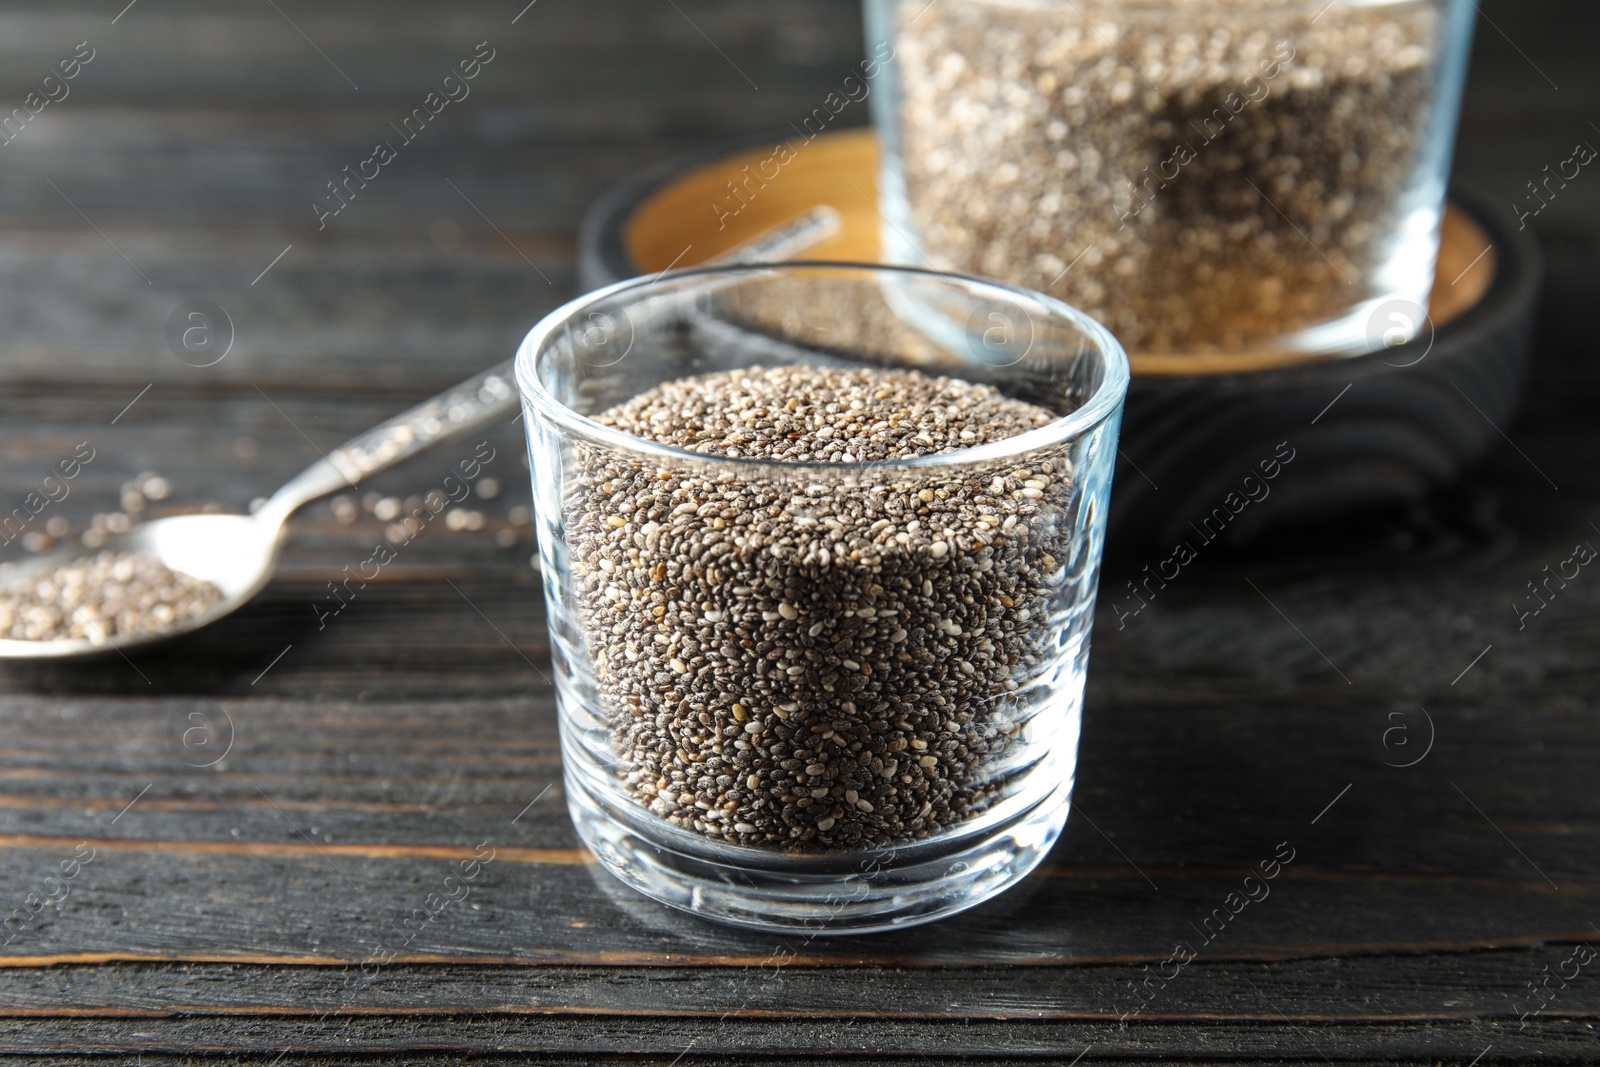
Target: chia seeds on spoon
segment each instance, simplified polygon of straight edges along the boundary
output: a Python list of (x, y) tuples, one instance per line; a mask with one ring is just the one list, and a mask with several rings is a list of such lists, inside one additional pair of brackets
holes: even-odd
[(210, 610), (225, 598), (213, 583), (170, 569), (150, 554), (103, 552), (92, 558), (70, 561), (40, 575), (18, 580), (0, 591), (0, 638), (30, 641), (85, 639), (100, 645), (113, 637), (161, 632)]
[[(1033, 704), (1023, 689), (1056, 654), (1048, 630), (1072, 534), (1065, 521), (1072, 469), (1064, 449), (981, 465), (870, 471), (855, 482), (769, 466), (743, 473), (643, 464), (614, 450), (586, 451), (583, 477), (567, 508), (577, 604), (624, 790), (638, 803), (684, 829), (738, 845), (800, 851), (851, 850), (905, 842), (948, 829), (990, 807), (1025, 766), (1019, 738)], [(980, 385), (903, 370), (778, 367), (725, 372), (666, 383), (598, 416), (597, 421), (646, 439), (713, 456), (849, 463), (947, 453), (1016, 436), (1052, 423), (1059, 415)]]

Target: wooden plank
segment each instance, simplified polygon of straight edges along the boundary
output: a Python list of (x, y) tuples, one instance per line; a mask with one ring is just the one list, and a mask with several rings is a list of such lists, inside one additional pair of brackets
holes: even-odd
[[(527, 249), (528, 261), (499, 238), (443, 253), (425, 240), (323, 251), (293, 235), (231, 241), (180, 241), (167, 234), (129, 241), (120, 232), (112, 238), (153, 282), (146, 287), (133, 268), (93, 233), (57, 248), (41, 266), (38, 246), (0, 247), (0, 317), (11, 324), (1, 348), (0, 388), (29, 402), (48, 397), (52, 414), (70, 410), (105, 427), (146, 384), (155, 387), (126, 418), (137, 425), (151, 409), (182, 418), (192, 434), (208, 424), (199, 414), (200, 398), (247, 400), (241, 430), (279, 418), (256, 390), (281, 403), (284, 393), (319, 389), (329, 401), (304, 427), (339, 412), (347, 433), (511, 356), (529, 328), (570, 295), (571, 277), (566, 249), (556, 258)], [(233, 348), (208, 367), (169, 340), (168, 323), (185, 303), (203, 298), (221, 307), (232, 327)], [(87, 411), (84, 392), (61, 393), (65, 382), (105, 397), (104, 415)], [(290, 242), (298, 244), (253, 287), (250, 283)], [(25, 427), (6, 417), (5, 432), (26, 440)], [(183, 433), (183, 426), (167, 424), (169, 434)], [(170, 452), (175, 442), (169, 437), (159, 443)]]
[[(725, 1056), (695, 1056), (692, 1050), (686, 1055), (629, 1054), (625, 1057), (583, 1056), (575, 1058), (560, 1054), (541, 1054), (536, 1058), (525, 1052), (503, 1054), (475, 1052), (471, 1062), (489, 1065), (536, 1063), (556, 1067), (572, 1064), (620, 1063), (656, 1065), (660, 1067), (695, 1067), (699, 1065), (752, 1063), (748, 1053)], [(1071, 1052), (1017, 1059), (1009, 1056), (984, 1058), (981, 1062), (992, 1067), (1019, 1067), (1023, 1064), (1068, 1067), (1078, 1064), (1126, 1062), (1112, 1059), (1098, 1059), (1092, 1052), (1081, 1059)], [(460, 1054), (408, 1051), (403, 1053), (368, 1055), (360, 1062), (374, 1065), (397, 1064), (416, 1065), (461, 1063)], [(96, 1064), (119, 1063), (138, 1066), (197, 1062), (191, 1057), (141, 1054), (136, 1057), (127, 1055), (95, 1058)], [(1355, 1059), (1340, 1062), (1367, 1067), (1400, 1063), (1436, 1066), (1443, 1061), (1466, 1067), (1473, 1057), (1444, 1061), (1425, 1056), (1419, 1059), (1376, 1061)], [(761, 1064), (776, 1067), (798, 1067), (818, 1062), (811, 1056), (762, 1053)], [(936, 1051), (918, 1053), (913, 1062), (936, 1066), (974, 1063), (969, 1057), (947, 1057)], [(848, 1065), (878, 1065), (887, 1061), (881, 1056), (859, 1056), (846, 1053), (828, 1056), (826, 1063)], [(301, 1053), (295, 1061), (303, 1064), (348, 1063), (348, 1059)], [(1275, 1056), (1253, 1061), (1267, 1066), (1307, 1062), (1326, 1062), (1313, 1056), (1308, 1061)], [(1234, 1059), (1219, 1060), (1208, 1057), (1196, 1061), (1185, 1057), (1181, 1062), (1216, 1067), (1240, 1062)], [(76, 1056), (56, 1055), (48, 1061), (52, 1064), (74, 1064), (87, 1061)], [(1485, 1065), (1516, 1061), (1498, 1059), (1491, 1053), (1478, 1062)], [(1164, 1057), (1169, 1062), (1179, 1062), (1171, 1055)]]
[[(318, 237), (336, 240), (426, 235), (437, 224), (469, 234), (494, 236), (494, 226), (518, 238), (571, 236), (586, 206), (613, 181), (694, 143), (682, 141), (622, 148), (612, 139), (593, 145), (550, 144), (538, 139), (506, 144), (450, 134), (444, 123), (407, 145), (388, 126), (389, 119), (367, 113), (345, 121), (337, 137), (309, 143), (299, 136), (308, 117), (293, 111), (265, 120), (247, 112), (231, 113), (227, 122), (213, 114), (134, 118), (86, 109), (59, 118), (60, 136), (36, 148), (19, 139), (8, 148), (12, 177), (0, 199), (0, 218), (15, 228), (99, 238), (86, 216), (143, 270), (148, 259), (161, 271), (160, 248), (197, 229), (285, 234), (308, 248)], [(386, 137), (399, 154), (364, 187), (356, 184), (324, 204), (331, 216), (323, 220), (312, 201), (330, 196), (329, 181), (344, 182), (343, 166), (358, 167)], [(74, 172), (71, 162), (88, 151), (103, 156), (107, 171)], [(208, 151), (198, 160), (191, 136), (195, 125), (214, 127)], [(140, 170), (152, 171), (147, 184), (129, 186), (114, 176)], [(782, 118), (753, 128), (783, 127)]]
[(1378, 956), (1271, 963), (1195, 962), (1151, 997), (1141, 1011), (1132, 987), (1143, 975), (1121, 966), (932, 968), (815, 968), (786, 963), (784, 957), (742, 967), (613, 967), (393, 965), (362, 972), (355, 968), (221, 964), (134, 963), (118, 967), (69, 964), (47, 969), (0, 969), (0, 1017), (223, 1015), (248, 1017), (337, 1014), (413, 1016), (484, 1012), (548, 1017), (607, 1014), (680, 1019), (856, 1017), (899, 1020), (968, 1018), (1158, 1025), (1184, 1020), (1311, 1024), (1489, 1023), (1517, 1028), (1525, 1011), (1530, 1022), (1579, 1019), (1600, 1012), (1600, 995), (1592, 982), (1572, 982), (1539, 1015), (1526, 983), (1561, 967), (1571, 954), (1564, 948), (1423, 956)]
[[(758, 14), (736, 0), (679, 0), (678, 8), (637, 0), (544, 0), (512, 23), (526, 5), (462, 0), (445, 8), (418, 0), (387, 3), (380, 33), (365, 10), (296, 2), (221, 12), (203, 0), (170, 0), (135, 9), (116, 21), (98, 4), (21, 5), (0, 14), (0, 90), (25, 94), (79, 40), (90, 38), (99, 52), (73, 85), (70, 99), (118, 100), (146, 108), (210, 99), (290, 104), (310, 110), (372, 98), (412, 100), (435, 86), (479, 41), (488, 40), (499, 54), (472, 86), (487, 97), (520, 97), (540, 85), (567, 100), (604, 94), (609, 80), (647, 63), (673, 76), (673, 98), (682, 99), (704, 84), (759, 105), (759, 95), (733, 66), (746, 67), (766, 94), (781, 90), (787, 79), (846, 69), (862, 56), (859, 6), (846, 0), (771, 0)], [(577, 83), (561, 78), (577, 69), (592, 76)]]
[[(579, 1055), (473, 1050), (470, 1063), (494, 1066), (535, 1063), (549, 1067), (614, 1063), (644, 1064), (659, 1067), (705, 1067), (709, 1065), (741, 1065), (753, 1062), (749, 1053), (701, 1056), (691, 1047), (687, 1053), (609, 1055), (593, 1053)], [(121, 1064), (138, 1067), (215, 1062), (192, 1055), (140, 1052), (89, 1056), (55, 1053), (46, 1062), (55, 1065), (82, 1064)], [(461, 1052), (421, 1050), (364, 1054), (360, 1063), (377, 1067), (402, 1064), (411, 1067), (436, 1064), (458, 1065), (463, 1061)], [(1092, 1050), (1080, 1059), (1081, 1048), (1045, 1056), (1031, 1055), (1021, 1059), (1010, 1056), (984, 1057), (981, 1062), (990, 1067), (1010, 1067), (1106, 1063), (1127, 1061), (1109, 1057), (1100, 1060)], [(1340, 1063), (1358, 1067), (1387, 1067), (1400, 1063), (1434, 1067), (1443, 1061), (1466, 1067), (1473, 1057), (1464, 1056), (1446, 1061), (1427, 1056), (1397, 1060), (1342, 1059)], [(819, 1061), (813, 1056), (763, 1052), (759, 1061), (764, 1067), (809, 1067)], [(824, 1062), (852, 1067), (878, 1067), (887, 1061), (882, 1055), (831, 1054)], [(908, 1057), (912, 1062), (941, 1067), (975, 1062), (966, 1056), (949, 1057), (931, 1049)], [(350, 1059), (338, 1053), (295, 1052), (295, 1064), (321, 1065), (348, 1064)], [(1269, 1067), (1273, 1065), (1328, 1062), (1312, 1053), (1305, 1059), (1276, 1056), (1251, 1061)], [(1181, 1062), (1201, 1067), (1229, 1067), (1240, 1062), (1236, 1059), (1196, 1058), (1183, 1057)], [(226, 1063), (271, 1063), (272, 1055), (248, 1056), (225, 1054)], [(1477, 1062), (1484, 1066), (1518, 1061), (1497, 1058), (1492, 1051)], [(1179, 1061), (1169, 1054), (1168, 1062)], [(277, 1055), (288, 1056), (282, 1048)]]
[(154, 1051), (211, 1057), (247, 1052), (300, 1055), (335, 1052), (354, 1057), (410, 1050), (467, 1052), (486, 1045), (504, 1052), (633, 1057), (662, 1056), (738, 1057), (751, 1063), (751, 1047), (796, 1057), (869, 1057), (874, 1062), (904, 1059), (916, 1063), (928, 1049), (959, 1056), (1070, 1063), (1088, 1046), (1094, 1053), (1083, 1061), (1162, 1057), (1178, 1046), (1185, 1061), (1280, 1059), (1295, 1062), (1382, 1060), (1439, 1062), (1442, 1056), (1464, 1065), (1489, 1047), (1500, 1062), (1537, 1056), (1574, 1059), (1592, 1055), (1594, 1036), (1582, 1022), (1561, 1020), (1532, 1022), (1525, 1030), (1484, 1022), (1303, 1025), (1224, 1021), (1129, 1025), (1059, 1022), (893, 1020), (859, 1016), (829, 1020), (736, 1018), (655, 1020), (598, 1015), (571, 1018), (475, 1013), (471, 1015), (294, 1017), (29, 1019), (0, 1024), (0, 1047), (15, 1054), (47, 1055)]
[[(81, 835), (0, 837), (0, 869), (19, 897), (75, 854), (95, 856), (71, 889), (71, 904), (19, 927), (0, 964), (28, 966), (129, 959), (354, 964), (392, 950), (400, 961), (749, 967), (792, 950), (797, 964), (931, 966), (1108, 962), (1158, 965), (1184, 942), (1206, 959), (1239, 960), (1519, 947), (1593, 939), (1594, 887), (1540, 893), (1523, 881), (1418, 876), (1382, 878), (1317, 869), (1283, 877), (1274, 899), (1223, 928), (1213, 943), (1201, 928), (1240, 880), (1233, 871), (1149, 869), (1163, 891), (1152, 893), (1136, 875), (1088, 865), (1053, 866), (1003, 898), (943, 925), (939, 940), (908, 932), (867, 941), (786, 943), (782, 939), (720, 929), (653, 905), (615, 884), (570, 839), (550, 847), (559, 826), (524, 831), (510, 824), (517, 808), (506, 804), (495, 819), (442, 820), (428, 844), (348, 842), (300, 797), (262, 779), (249, 785), (265, 808), (236, 814), (240, 841), (140, 841), (93, 834), (119, 813), (101, 808), (80, 819)], [(484, 842), (497, 851), (464, 906), (450, 907), (415, 939), (401, 926)], [(521, 793), (527, 803), (549, 784), (547, 775), (529, 775)], [(162, 819), (159, 806), (121, 819), (137, 828)], [(439, 790), (405, 795), (415, 805), (440, 802)], [(395, 820), (412, 814), (401, 804)]]

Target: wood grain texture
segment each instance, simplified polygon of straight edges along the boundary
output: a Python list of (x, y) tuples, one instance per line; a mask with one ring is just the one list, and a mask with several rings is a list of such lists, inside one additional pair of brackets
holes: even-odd
[[(124, 661), (0, 669), (0, 919), (21, 907), (83, 842), (95, 850), (60, 900), (1, 935), (0, 1054), (38, 1063), (852, 1063), (1444, 1063), (1599, 1060), (1600, 988), (1586, 969), (1535, 1014), (1534, 986), (1600, 935), (1600, 736), (1594, 731), (1600, 579), (1586, 569), (1521, 625), (1512, 606), (1600, 522), (1599, 377), (1585, 315), (1599, 281), (1600, 213), (1576, 183), (1534, 221), (1556, 250), (1524, 421), (1500, 427), (1512, 440), (1459, 488), (1402, 508), (1276, 540), (1241, 558), (1217, 544), (1141, 608), (1126, 587), (1152, 559), (1136, 545), (1111, 545), (1095, 637), (1075, 814), (1049, 863), (1016, 892), (925, 931), (813, 942), (724, 930), (643, 901), (587, 863), (564, 814), (542, 599), (530, 530), (509, 520), (530, 499), (517, 425), (492, 433), (500, 488), (478, 533), (430, 528), (326, 627), (313, 609), (343, 566), (363, 560), (385, 531), (369, 514), (342, 526), (323, 502), (294, 517), (281, 579), (245, 611), (188, 640)], [(158, 469), (175, 487), (158, 511), (246, 507), (348, 435), (505, 356), (535, 319), (573, 292), (577, 217), (599, 191), (646, 164), (803, 117), (841, 80), (861, 50), (855, 3), (601, 0), (495, 3), (228, 7), (187, 0), (83, 2), (0, 10), (0, 104), (15, 103), (79, 39), (100, 50), (63, 100), (0, 151), (0, 506), (23, 499), (47, 467), (87, 439), (98, 451), (55, 512), (81, 528), (138, 472)], [(1597, 87), (1570, 4), (1483, 2), (1506, 39), (1481, 27), (1460, 158), (1508, 200), (1581, 131)], [(333, 175), (483, 39), (499, 51), (474, 88), (320, 234), (308, 203)], [(1137, 1013), (1137, 988), (1280, 840), (1297, 859)], [(189, 299), (215, 300), (235, 321), (236, 347), (215, 367), (188, 367), (168, 349), (166, 319)], [(413, 935), (405, 919), (484, 841), (497, 851), (470, 891)], [(1433, 747), (1406, 769), (1374, 736), (1391, 712), (1430, 713)], [(382, 475), (372, 490), (405, 498), (436, 485), (445, 453)]]
[(255, 1052), (267, 1063), (274, 1054), (338, 1053), (357, 1058), (415, 1050), (467, 1052), (480, 1046), (502, 1052), (550, 1053), (596, 1057), (698, 1056), (749, 1061), (749, 1046), (784, 1048), (795, 1058), (864, 1056), (871, 1062), (918, 1061), (923, 1054), (951, 1050), (968, 1061), (1014, 1056), (1031, 1062), (1070, 1063), (1088, 1048), (1102, 1060), (1163, 1057), (1176, 1039), (1197, 1060), (1292, 1062), (1347, 1055), (1351, 1045), (1370, 1048), (1383, 1060), (1467, 1063), (1487, 1046), (1503, 1063), (1540, 1056), (1576, 1061), (1591, 1052), (1594, 1038), (1586, 1025), (1568, 1020), (1539, 1021), (1524, 1029), (1480, 1023), (1302, 1025), (1251, 1021), (1187, 1021), (1181, 1028), (1157, 1023), (1119, 1028), (1096, 1023), (897, 1020), (858, 1016), (822, 1020), (682, 1017), (671, 1020), (605, 1015), (561, 1018), (486, 1012), (465, 1016), (452, 1015), (291, 1017), (285, 1018), (229, 1017), (221, 1027), (196, 1017), (77, 1020), (69, 1018), (25, 1020), (0, 1029), (0, 1044), (20, 1054), (130, 1054), (136, 1049), (209, 1056)]
[[(796, 965), (790, 968), (662, 967), (644, 973), (630, 967), (484, 966), (467, 969), (398, 964), (353, 982), (344, 968), (244, 964), (180, 964), (144, 962), (115, 968), (87, 965), (5, 970), (0, 977), (15, 1013), (158, 1017), (196, 1009), (252, 1017), (294, 1014), (433, 1014), (487, 1010), (520, 1015), (608, 1014), (826, 1018), (844, 1015), (906, 1020), (981, 1017), (995, 1020), (1118, 1021), (1117, 1006), (1131, 1008), (1124, 967), (943, 969), (916, 974), (912, 984), (903, 968), (854, 967), (850, 987), (830, 980), (834, 973)], [(1525, 974), (1564, 955), (1550, 950), (1254, 964), (1198, 963), (1184, 1013), (1163, 1012), (1159, 1002), (1130, 1021), (1173, 1024), (1187, 1015), (1238, 1021), (1405, 1023), (1420, 1020), (1517, 1019), (1508, 1007), (1524, 989)], [(1550, 1007), (1551, 1019), (1572, 1019), (1594, 1012), (1594, 992), (1578, 987), (1569, 1003)], [(1370, 993), (1363, 1006), (1328, 1004), (1328, 986), (1358, 981)], [(1453, 998), (1449, 1012), (1437, 1005)]]

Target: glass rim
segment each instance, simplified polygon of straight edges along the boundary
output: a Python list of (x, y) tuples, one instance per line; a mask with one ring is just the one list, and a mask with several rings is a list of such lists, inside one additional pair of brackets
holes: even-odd
[[(514, 374), (522, 398), (533, 406), (537, 413), (564, 429), (621, 450), (672, 461), (676, 465), (695, 463), (845, 474), (886, 469), (907, 471), (993, 462), (1076, 439), (1103, 424), (1122, 409), (1131, 377), (1130, 364), (1124, 348), (1104, 325), (1081, 310), (1046, 294), (995, 280), (951, 272), (887, 264), (822, 260), (804, 260), (779, 263), (692, 267), (622, 280), (576, 297), (547, 313), (524, 337), (514, 358)], [(840, 269), (871, 275), (900, 275), (935, 279), (988, 289), (1007, 298), (1040, 304), (1052, 314), (1066, 320), (1089, 339), (1104, 365), (1105, 375), (1090, 397), (1074, 411), (1034, 430), (974, 447), (910, 457), (847, 462), (724, 455), (691, 451), (645, 438), (596, 422), (554, 397), (537, 374), (537, 357), (555, 331), (588, 308), (667, 282), (723, 275), (789, 274)]]

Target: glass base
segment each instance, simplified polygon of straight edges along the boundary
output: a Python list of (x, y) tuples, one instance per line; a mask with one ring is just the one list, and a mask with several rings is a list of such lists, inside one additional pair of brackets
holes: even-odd
[(866, 933), (905, 928), (949, 916), (988, 900), (1021, 880), (1041, 862), (1062, 831), (1070, 809), (1071, 781), (1065, 782), (1036, 805), (978, 834), (954, 835), (949, 839), (844, 856), (795, 856), (705, 842), (685, 843), (694, 836), (667, 826), (651, 834), (648, 813), (610, 811), (604, 799), (586, 790), (578, 775), (566, 775), (569, 809), (581, 839), (613, 875), (648, 898), (707, 919), (741, 927), (821, 936)]

